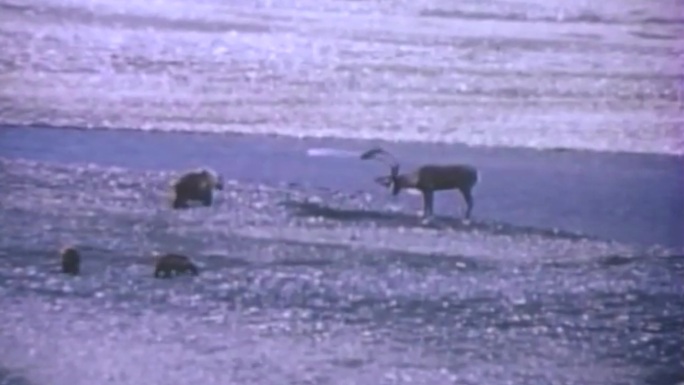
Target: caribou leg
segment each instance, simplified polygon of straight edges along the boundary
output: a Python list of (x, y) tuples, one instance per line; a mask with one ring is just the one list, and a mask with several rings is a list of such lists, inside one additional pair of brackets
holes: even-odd
[(474, 200), (472, 196), (471, 188), (461, 188), (459, 190), (463, 196), (464, 199), (467, 205), (466, 213), (465, 217), (466, 219), (470, 219), (471, 213), (474, 206)]
[(423, 216), (424, 218), (431, 217), (433, 214), (433, 209), (434, 193), (431, 191), (424, 191), (422, 192), (423, 198)]

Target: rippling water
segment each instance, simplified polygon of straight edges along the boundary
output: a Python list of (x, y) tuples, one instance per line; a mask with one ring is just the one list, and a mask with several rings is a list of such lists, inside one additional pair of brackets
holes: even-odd
[[(677, 1), (538, 2), (490, 1), (159, 1), (0, 0), (0, 384), (676, 384), (683, 381), (684, 278), (684, 179), (681, 90), (684, 21)], [(437, 196), (438, 219), (427, 224), (416, 218), (419, 198), (403, 195), (395, 201), (371, 182), (378, 168), (333, 155), (356, 154), (380, 138), (391, 142), (407, 168), (419, 162), (460, 159), (484, 170), (472, 224), (459, 220), (463, 208), (456, 195)], [(213, 207), (170, 211), (170, 184), (183, 170), (210, 165), (229, 179)], [(154, 253), (186, 252), (201, 266), (201, 275), (167, 280), (152, 279)], [(59, 275), (57, 250), (65, 244), (75, 244), (85, 257), (81, 277)], [(528, 151), (503, 147), (622, 151), (656, 155)], [(329, 138), (297, 141), (265, 136), (234, 137), (231, 132)], [(193, 136), (161, 131), (207, 132)]]
[(270, 133), (298, 136), (327, 136), (542, 148), (579, 148), (684, 154), (682, 127), (683, 6), (678, 0), (578, 2), (556, 0), (548, 2), (423, 0), (414, 2), (325, 0), (277, 1), (160, 0), (143, 2), (96, 0), (3, 0), (0, 4), (0, 43), (4, 49), (0, 64), (0, 120), (16, 123), (44, 122), (77, 126), (221, 132)]

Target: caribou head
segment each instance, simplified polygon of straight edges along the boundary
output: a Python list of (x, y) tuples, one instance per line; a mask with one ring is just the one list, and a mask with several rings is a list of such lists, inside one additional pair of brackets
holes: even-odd
[(393, 196), (397, 196), (403, 187), (401, 180), (401, 176), (399, 173), (400, 166), (397, 160), (393, 155), (379, 147), (375, 147), (365, 152), (361, 156), (362, 160), (376, 159), (383, 162), (387, 163), (390, 168), (390, 174), (386, 176), (375, 177), (374, 181), (384, 187), (390, 189)]

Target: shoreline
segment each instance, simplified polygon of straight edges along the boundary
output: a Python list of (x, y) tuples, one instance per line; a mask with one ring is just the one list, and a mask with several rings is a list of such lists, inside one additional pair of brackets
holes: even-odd
[[(670, 247), (680, 250), (684, 245), (681, 235), (684, 228), (684, 162), (677, 156), (561, 151), (541, 151), (522, 149), (478, 148), (462, 145), (415, 143), (391, 143), (376, 141), (308, 138), (304, 140), (281, 136), (249, 135), (199, 135), (175, 132), (150, 132), (131, 130), (95, 130), (71, 128), (5, 126), (0, 135), (0, 154), (7, 159), (24, 159), (55, 163), (79, 163), (121, 167), (133, 170), (172, 170), (178, 173), (198, 167), (211, 167), (227, 178), (247, 183), (286, 184), (351, 194), (363, 192), (384, 196), (388, 203), (399, 204), (405, 212), (415, 215), (421, 210), (420, 198), (403, 193), (394, 200), (372, 179), (387, 172), (385, 164), (358, 160), (354, 155), (378, 144), (390, 151), (401, 161), (401, 172), (426, 162), (459, 162), (477, 165), (482, 179), (475, 190), (476, 202), (473, 219), (585, 234), (607, 240), (648, 247)], [(436, 197), (435, 211), (438, 216), (461, 217), (463, 204), (458, 194), (444, 193)], [(346, 156), (310, 156), (307, 151), (324, 148), (344, 152)]]
[(409, 140), (399, 139), (395, 140), (376, 138), (354, 138), (323, 134), (314, 136), (310, 134), (298, 136), (275, 132), (259, 132), (227, 131), (223, 132), (213, 131), (200, 131), (153, 128), (138, 128), (123, 126), (94, 126), (56, 125), (38, 122), (26, 124), (7, 123), (0, 121), (0, 130), (9, 129), (49, 129), (85, 132), (112, 131), (116, 132), (121, 131), (135, 133), (185, 135), (191, 136), (212, 137), (218, 136), (228, 138), (234, 137), (239, 138), (248, 138), (253, 137), (268, 140), (311, 142), (320, 142), (335, 141), (344, 144), (370, 143), (383, 144), (389, 146), (399, 145), (441, 147), (460, 147), (475, 151), (509, 151), (536, 152), (544, 154), (549, 153), (565, 153), (594, 155), (603, 154), (611, 156), (638, 156), (672, 158), (684, 161), (684, 149), (680, 152), (663, 152), (628, 150), (619, 149), (615, 150), (574, 147), (529, 147), (525, 146), (470, 144), (463, 142), (456, 142), (452, 143), (427, 139), (415, 139)]

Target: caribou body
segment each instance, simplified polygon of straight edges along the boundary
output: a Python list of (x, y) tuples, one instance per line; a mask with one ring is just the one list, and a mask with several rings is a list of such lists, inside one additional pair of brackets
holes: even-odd
[(413, 189), (419, 191), (423, 197), (423, 217), (433, 216), (434, 193), (438, 191), (451, 190), (459, 190), (467, 205), (465, 216), (468, 220), (474, 207), (474, 199), (472, 193), (473, 187), (477, 184), (479, 177), (477, 169), (471, 165), (463, 164), (426, 164), (406, 173), (399, 173), (400, 166), (395, 157), (383, 149), (376, 147), (362, 154), (360, 159), (377, 159), (387, 161), (390, 167), (390, 175), (375, 178), (376, 183), (390, 189), (393, 196), (397, 196), (403, 189)]

